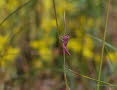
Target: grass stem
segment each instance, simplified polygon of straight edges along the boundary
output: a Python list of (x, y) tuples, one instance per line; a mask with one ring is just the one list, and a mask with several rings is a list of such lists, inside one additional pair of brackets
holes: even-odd
[(58, 38), (59, 36), (59, 28), (57, 16), (56, 7), (55, 0), (53, 0), (53, 6), (54, 14), (56, 22), (56, 26), (58, 31)]
[(65, 53), (63, 54), (64, 56), (64, 65), (63, 63), (64, 71), (64, 77), (66, 88), (66, 90), (70, 90), (68, 83), (66, 72), (66, 60)]
[(109, 85), (107, 86), (117, 87), (117, 85), (112, 84), (107, 82), (95, 79), (82, 74), (80, 74), (70, 69), (67, 69), (74, 74), (74, 75), (83, 77), (84, 78), (98, 82), (105, 84), (107, 85), (99, 85), (101, 86), (105, 86)]
[[(102, 50), (101, 54), (100, 63), (98, 75), (98, 81), (102, 80), (101, 79), (102, 66), (104, 54), (105, 42), (106, 38), (106, 34), (108, 23), (109, 12), (110, 6), (110, 0), (108, 0), (107, 11), (106, 21), (104, 33), (103, 41), (102, 46)], [(98, 82), (97, 85), (96, 90), (100, 90), (100, 82)]]

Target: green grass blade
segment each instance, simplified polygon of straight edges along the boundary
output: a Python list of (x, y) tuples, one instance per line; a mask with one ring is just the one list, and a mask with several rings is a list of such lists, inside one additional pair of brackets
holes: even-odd
[[(98, 81), (102, 80), (101, 79), (102, 66), (104, 54), (105, 44), (106, 38), (106, 34), (108, 22), (109, 13), (110, 5), (110, 0), (108, 0), (107, 11), (106, 21), (104, 33), (102, 47), (102, 51), (101, 55), (99, 68), (98, 77)], [(100, 90), (100, 82), (98, 82), (97, 85), (96, 90)]]
[[(74, 74), (74, 75), (83, 77), (84, 78), (98, 82), (109, 85), (110, 86), (117, 87), (117, 85), (112, 84), (107, 82), (95, 79), (82, 74), (80, 74), (70, 69), (67, 69)], [(102, 86), (104, 85), (99, 85)]]
[[(115, 47), (109, 43), (105, 42), (105, 46), (106, 46), (111, 49), (115, 51), (117, 51), (117, 48)], [(96, 40), (97, 41), (101, 43), (103, 42), (103, 40), (97, 37), (90, 34), (88, 34), (91, 38)]]
[(21, 9), (27, 5), (32, 1), (34, 0), (30, 0), (26, 2), (22, 5), (17, 8), (17, 9), (12, 12), (0, 22), (0, 26), (13, 15)]

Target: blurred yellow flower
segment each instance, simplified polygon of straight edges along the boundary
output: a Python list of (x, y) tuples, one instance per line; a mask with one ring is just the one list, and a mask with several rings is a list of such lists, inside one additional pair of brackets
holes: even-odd
[(1, 0), (0, 3), (0, 7), (3, 7), (5, 4), (5, 0)]
[(85, 41), (83, 47), (83, 56), (87, 57), (88, 58), (92, 58), (93, 56), (93, 50), (92, 52), (93, 48), (93, 42), (91, 38), (89, 36), (85, 35)]
[(49, 19), (49, 17), (45, 16), (47, 17), (43, 18), (41, 25), (41, 28), (46, 31), (49, 32), (50, 32), (51, 29), (56, 26), (56, 22), (55, 19)]
[(17, 48), (15, 48), (9, 47), (7, 51), (1, 59), (2, 67), (8, 67), (8, 63), (9, 65), (14, 62), (15, 58), (18, 54), (19, 53), (19, 49)]
[(49, 59), (49, 61), (52, 60), (52, 56), (53, 58), (52, 54), (52, 50), (48, 48), (44, 47), (46, 48), (40, 48), (39, 50), (39, 54), (43, 60), (44, 60), (48, 61)]
[(79, 52), (81, 50), (81, 46), (77, 39), (70, 39), (68, 44), (68, 48), (74, 51), (75, 52)]
[(46, 36), (41, 40), (37, 40), (30, 42), (30, 46), (36, 49), (47, 47), (52, 46), (54, 44), (55, 40), (55, 38), (50, 37)]
[(39, 68), (43, 67), (43, 66), (42, 62), (38, 59), (39, 60), (33, 60), (32, 64), (34, 68)]
[(9, 41), (7, 39), (9, 38), (6, 36), (0, 36), (0, 50), (4, 49), (4, 45)]
[(113, 62), (117, 63), (117, 52), (109, 52), (107, 56), (106, 57)]
[(92, 58), (93, 54), (92, 50), (91, 50), (88, 48), (84, 47), (83, 50), (83, 56), (87, 58)]
[[(74, 52), (80, 52), (81, 51), (81, 48), (83, 50), (83, 56), (87, 57), (87, 58), (92, 58), (93, 57), (93, 51), (92, 51), (93, 50), (93, 42), (92, 41), (92, 39), (89, 36), (86, 35), (85, 37), (85, 40), (84, 40), (85, 41), (83, 45), (81, 45), (81, 40), (80, 39), (71, 39), (69, 40), (68, 47), (69, 49), (73, 50)], [(82, 48), (83, 48), (83, 49)]]
[(62, 2), (60, 1), (57, 2), (57, 11), (59, 14), (63, 14), (64, 11), (69, 11), (70, 13), (74, 13), (76, 10), (75, 6), (73, 6), (75, 5), (70, 2), (66, 1), (63, 0)]
[(18, 7), (19, 3), (18, 0), (9, 0), (9, 3), (8, 1), (6, 8), (7, 6), (7, 9), (11, 11)]
[[(40, 42), (37, 40), (30, 42), (30, 46), (37, 49), (40, 47)], [(44, 43), (41, 45), (46, 45)]]
[(51, 7), (51, 1), (49, 0), (44, 0), (43, 4), (44, 12), (46, 12), (46, 13), (50, 11)]
[(14, 56), (17, 56), (19, 52), (19, 49), (17, 48), (10, 48), (12, 47), (8, 48), (8, 50), (6, 54), (8, 55), (5, 55), (5, 59), (8, 60), (12, 60), (16, 57)]

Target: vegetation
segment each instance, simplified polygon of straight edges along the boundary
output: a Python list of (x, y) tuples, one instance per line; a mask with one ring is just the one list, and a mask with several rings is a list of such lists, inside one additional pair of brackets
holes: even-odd
[[(116, 12), (117, 8), (117, 1), (115, 0), (54, 0), (0, 0), (0, 13), (1, 11), (0, 18), (0, 90), (117, 90), (117, 74), (116, 70), (117, 66), (117, 45), (116, 41), (117, 37), (116, 38), (117, 33), (116, 28), (117, 28), (116, 23), (117, 16)], [(71, 38), (64, 40), (63, 39), (66, 34)], [(64, 42), (68, 41), (67, 46)], [(65, 50), (68, 49), (68, 52)]]

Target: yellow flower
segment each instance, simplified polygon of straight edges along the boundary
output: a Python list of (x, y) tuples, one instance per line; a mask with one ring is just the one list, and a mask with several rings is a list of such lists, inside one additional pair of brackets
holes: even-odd
[(84, 48), (83, 51), (83, 56), (87, 57), (88, 58), (92, 58), (93, 54), (92, 50), (88, 49), (89, 48)]
[(8, 1), (6, 8), (7, 6), (7, 9), (11, 11), (12, 10), (13, 10), (18, 7), (18, 3), (19, 4), (18, 0), (9, 0), (9, 3)]
[(86, 47), (90, 49), (94, 48), (93, 47), (93, 42), (91, 38), (91, 36), (90, 38), (87, 34), (85, 37), (85, 45), (84, 43), (85, 47)]
[(77, 39), (70, 39), (68, 44), (68, 48), (74, 51), (75, 52), (79, 52), (81, 50), (81, 46)]
[[(40, 42), (37, 40), (30, 42), (30, 46), (34, 48), (38, 49), (40, 45), (39, 46)], [(44, 44), (43, 43), (43, 45), (44, 45)]]
[(43, 5), (44, 10), (45, 12), (49, 12), (49, 11), (51, 8), (51, 4), (50, 0), (44, 0)]
[(12, 60), (16, 57), (19, 52), (19, 49), (15, 48), (12, 48), (10, 47), (7, 52), (4, 58), (7, 60)]
[(38, 49), (48, 47), (54, 44), (55, 40), (56, 39), (48, 36), (44, 36), (46, 37), (42, 38), (42, 40), (36, 40), (31, 42), (30, 45), (32, 47), (36, 49)]
[(2, 64), (2, 67), (9, 67), (9, 65), (10, 65), (14, 62), (15, 58), (18, 54), (19, 53), (19, 49), (10, 47), (10, 49), (9, 47), (7, 51), (1, 59), (0, 63)]
[(42, 62), (38, 59), (39, 60), (33, 60), (33, 63), (32, 64), (34, 68), (39, 68), (43, 67), (43, 66)]
[(109, 52), (107, 56), (107, 58), (111, 60), (113, 62), (117, 63), (117, 52)]
[(57, 6), (57, 11), (59, 14), (63, 14), (64, 11), (69, 11), (70, 13), (74, 13), (76, 10), (75, 6), (73, 6), (75, 5), (70, 2), (66, 1), (62, 1), (62, 4), (61, 1), (58, 1)]
[(8, 40), (6, 39), (8, 39), (7, 36), (0, 36), (0, 50), (4, 49), (4, 45), (6, 44)]
[(3, 7), (5, 4), (5, 0), (1, 0), (0, 3), (0, 7)]
[(48, 61), (48, 60), (52, 60), (52, 51), (48, 48), (44, 47), (46, 48), (40, 48), (39, 52), (39, 56), (40, 55), (42, 59)]
[(50, 18), (46, 16), (47, 17), (43, 18), (41, 26), (41, 28), (48, 32), (54, 27), (56, 26), (56, 22), (55, 19), (50, 19)]
[(83, 55), (88, 58), (92, 58), (93, 56), (93, 44), (92, 39), (88, 36), (86, 34), (85, 39), (85, 41), (83, 47)]

